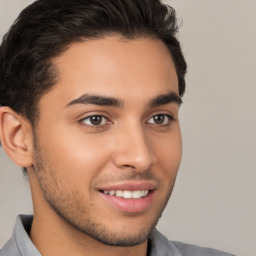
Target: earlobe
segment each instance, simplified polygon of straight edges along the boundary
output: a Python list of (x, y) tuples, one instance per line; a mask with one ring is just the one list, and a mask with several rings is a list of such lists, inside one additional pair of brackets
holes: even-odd
[(0, 133), (1, 143), (6, 152), (13, 161), (18, 165), (22, 167), (27, 167), (32, 165), (32, 158), (33, 136), (31, 126), (29, 122), (25, 118), (14, 111), (8, 107), (0, 107)]

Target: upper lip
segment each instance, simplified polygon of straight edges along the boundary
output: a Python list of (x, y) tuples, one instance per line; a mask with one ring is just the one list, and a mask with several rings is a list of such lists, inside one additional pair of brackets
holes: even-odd
[(155, 190), (157, 187), (156, 182), (152, 181), (134, 181), (130, 182), (125, 182), (112, 184), (101, 187), (97, 190), (108, 191), (115, 191), (119, 190), (128, 191), (149, 190)]

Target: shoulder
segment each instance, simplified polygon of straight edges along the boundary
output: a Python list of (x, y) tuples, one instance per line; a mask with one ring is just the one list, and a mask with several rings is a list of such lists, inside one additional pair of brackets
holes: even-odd
[(198, 246), (180, 242), (174, 241), (170, 241), (162, 234), (155, 229), (152, 233), (150, 238), (149, 238), (151, 249), (151, 256), (157, 256), (162, 255), (167, 256), (235, 256), (235, 255), (224, 252), (214, 249), (203, 247)]
[(169, 243), (172, 243), (178, 250), (181, 254), (183, 256), (223, 256), (235, 256), (232, 254), (228, 253), (214, 249), (210, 248), (202, 247), (190, 244), (174, 241), (169, 241)]

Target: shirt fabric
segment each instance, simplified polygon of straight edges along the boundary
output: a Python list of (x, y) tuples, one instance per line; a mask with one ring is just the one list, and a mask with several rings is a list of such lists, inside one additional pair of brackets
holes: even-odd
[[(147, 255), (154, 256), (232, 256), (232, 254), (227, 253), (219, 251), (214, 249), (206, 248), (174, 241), (170, 241), (163, 235), (155, 229), (152, 233), (149, 239), (149, 243), (150, 253)], [(4, 246), (0, 251), (0, 256), (42, 256), (36, 248), (30, 239), (28, 235), (30, 231), (33, 219), (33, 215), (19, 215), (17, 218), (13, 233), (11, 238)]]

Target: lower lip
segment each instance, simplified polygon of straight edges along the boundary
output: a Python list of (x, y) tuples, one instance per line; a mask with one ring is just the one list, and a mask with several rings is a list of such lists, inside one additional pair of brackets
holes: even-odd
[(142, 198), (136, 199), (127, 199), (120, 197), (108, 195), (101, 193), (105, 200), (113, 206), (121, 211), (131, 213), (139, 213), (144, 211), (148, 209), (152, 203), (154, 191), (150, 191), (148, 195)]

